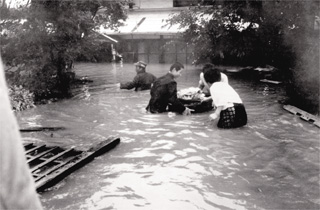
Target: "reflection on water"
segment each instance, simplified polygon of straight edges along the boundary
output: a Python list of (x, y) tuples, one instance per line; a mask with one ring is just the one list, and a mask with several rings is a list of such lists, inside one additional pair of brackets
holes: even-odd
[[(117, 83), (131, 80), (135, 74), (133, 65), (125, 63), (123, 67), (109, 64), (76, 64), (77, 75), (86, 76), (94, 82), (83, 86), (79, 90), (75, 90), (75, 96), (71, 99), (41, 106), (18, 114), (18, 119), (21, 127), (36, 126), (65, 126), (65, 130), (50, 132), (24, 134), (24, 141), (35, 141), (64, 146), (76, 146), (85, 149), (111, 135), (121, 137), (121, 142), (115, 149), (104, 155), (99, 157), (86, 166), (75, 172), (57, 185), (41, 195), (41, 199), (46, 209), (115, 209), (119, 210), (138, 209), (162, 209), (166, 210), (185, 209), (320, 209), (319, 176), (319, 129), (284, 111), (278, 101), (284, 99), (283, 87), (249, 81), (229, 75), (230, 84), (235, 88), (244, 101), (248, 114), (248, 125), (242, 128), (226, 130), (220, 129), (208, 122), (208, 113), (197, 114), (190, 116), (184, 116), (171, 113), (157, 114), (147, 114), (145, 109), (149, 99), (149, 91), (137, 92), (126, 90), (119, 90)], [(178, 89), (197, 85), (200, 70), (188, 65), (181, 78), (178, 79)], [(146, 68), (159, 77), (167, 72), (169, 65), (152, 64)]]

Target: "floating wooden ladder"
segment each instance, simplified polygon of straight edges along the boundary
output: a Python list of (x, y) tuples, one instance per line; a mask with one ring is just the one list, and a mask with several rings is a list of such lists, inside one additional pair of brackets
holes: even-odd
[(290, 105), (284, 105), (283, 108), (291, 113), (300, 117), (301, 119), (313, 124), (319, 128), (320, 128), (320, 122), (319, 118), (298, 108)]
[(57, 146), (35, 145), (34, 143), (25, 144), (24, 146), (26, 151), (25, 152), (30, 169), (33, 176), (35, 180), (37, 191), (41, 192), (57, 183), (74, 171), (78, 169), (91, 161), (96, 157), (114, 148), (118, 144), (120, 143), (120, 139), (118, 138), (111, 137), (107, 139), (90, 148), (89, 150), (85, 151), (77, 150), (74, 148), (65, 149)]

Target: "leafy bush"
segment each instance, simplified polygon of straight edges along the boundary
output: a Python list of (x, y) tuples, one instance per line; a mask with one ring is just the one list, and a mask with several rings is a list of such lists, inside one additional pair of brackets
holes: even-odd
[(257, 0), (253, 1), (207, 1), (212, 2), (212, 6), (207, 7), (192, 7), (188, 10), (183, 10), (179, 13), (172, 15), (167, 22), (168, 25), (178, 25), (183, 29), (182, 36), (187, 43), (194, 45), (195, 63), (211, 62), (215, 64), (250, 66), (263, 66), (270, 65), (276, 67), (283, 76), (284, 81), (287, 85), (287, 92), (290, 98), (292, 104), (313, 113), (320, 113), (319, 97), (320, 93), (319, 66), (319, 12), (320, 6), (318, 1), (307, 1), (293, 0), (289, 1), (267, 0)]
[(31, 91), (25, 89), (21, 86), (17, 86), (15, 85), (9, 87), (9, 95), (12, 107), (14, 111), (20, 111), (35, 107), (34, 100), (34, 94), (30, 92)]
[(85, 0), (87, 1), (71, 0), (66, 1), (64, 0), (31, 0), (17, 8), (11, 8), (4, 2), (0, 8), (0, 48), (2, 59), (7, 66), (13, 67), (19, 67), (19, 71), (13, 73), (12, 85), (22, 86), (34, 93), (36, 102), (43, 99), (70, 97), (70, 86), (75, 73), (71, 71), (72, 63), (77, 56), (85, 54), (91, 60), (93, 59), (100, 60), (94, 56), (90, 56), (91, 52), (85, 53), (86, 46), (91, 44), (90, 35), (102, 26), (106, 28), (116, 29), (122, 25), (127, 16), (123, 6), (118, 1)]

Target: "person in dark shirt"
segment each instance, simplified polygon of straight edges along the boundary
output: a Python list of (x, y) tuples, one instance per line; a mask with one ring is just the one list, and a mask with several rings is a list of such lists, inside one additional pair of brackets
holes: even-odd
[(156, 78), (153, 74), (146, 72), (146, 68), (147, 64), (145, 62), (141, 61), (140, 61), (136, 63), (135, 63), (137, 75), (134, 78), (132, 82), (122, 83), (120, 83), (120, 89), (127, 89), (129, 90), (135, 88), (135, 91), (147, 90), (151, 88), (152, 83), (156, 80)]
[(180, 77), (184, 67), (181, 63), (176, 62), (175, 64), (171, 65), (169, 72), (165, 75), (159, 78), (154, 82), (150, 92), (151, 98), (147, 107), (146, 108), (148, 112), (155, 113), (160, 113), (168, 111), (176, 112), (182, 114), (187, 115), (191, 115), (191, 110), (183, 105), (177, 97), (177, 84), (175, 80), (176, 78)]

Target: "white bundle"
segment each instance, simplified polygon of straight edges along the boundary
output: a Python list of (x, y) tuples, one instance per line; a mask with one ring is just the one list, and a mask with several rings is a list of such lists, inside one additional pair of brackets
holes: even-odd
[(205, 96), (204, 92), (203, 94), (200, 88), (196, 87), (191, 87), (189, 88), (183, 89), (178, 91), (177, 93), (177, 97), (184, 100), (200, 100), (205, 97)]

